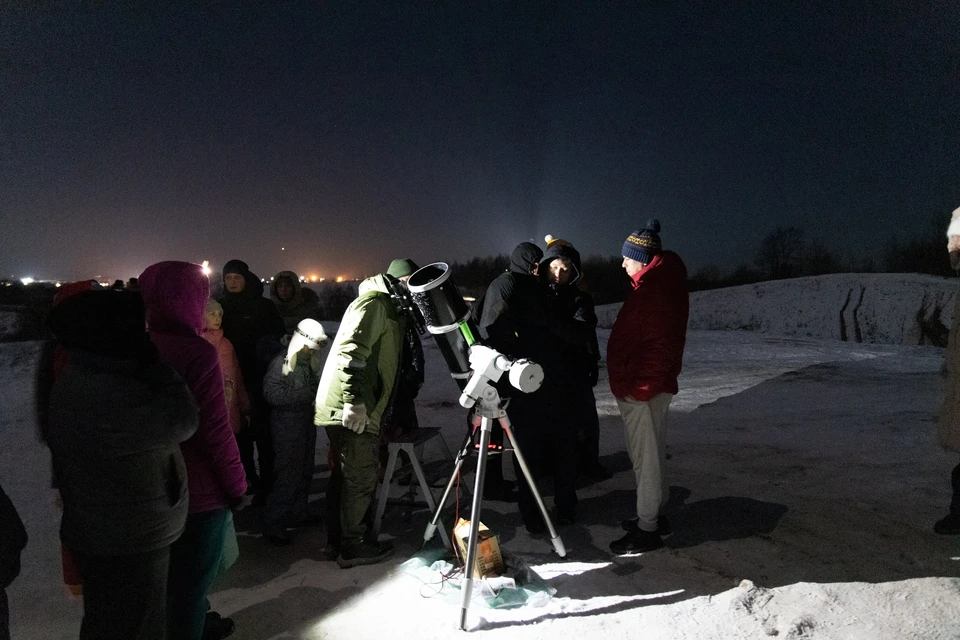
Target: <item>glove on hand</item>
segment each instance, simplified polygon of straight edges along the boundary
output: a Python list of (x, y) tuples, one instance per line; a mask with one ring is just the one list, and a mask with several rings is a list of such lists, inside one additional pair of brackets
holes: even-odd
[(367, 420), (367, 411), (364, 404), (359, 404), (355, 405), (350, 403), (344, 403), (342, 422), (343, 426), (358, 434), (362, 434), (365, 428)]

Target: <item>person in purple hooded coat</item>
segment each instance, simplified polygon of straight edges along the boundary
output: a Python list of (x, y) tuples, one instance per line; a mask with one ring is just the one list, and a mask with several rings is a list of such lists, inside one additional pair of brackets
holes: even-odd
[[(239, 506), (247, 489), (246, 479), (235, 438), (230, 425), (217, 349), (200, 336), (204, 323), (204, 311), (210, 283), (199, 265), (183, 262), (166, 261), (149, 266), (139, 277), (150, 337), (159, 352), (162, 361), (172, 366), (186, 382), (199, 406), (199, 427), (195, 435), (180, 445), (188, 475), (189, 505), (186, 525), (183, 535), (172, 545), (168, 586), (168, 637), (180, 640), (201, 640), (209, 604), (207, 594), (219, 569), (230, 508)], [(228, 630), (223, 633), (206, 634), (224, 638)], [(224, 619), (220, 623), (232, 629), (232, 625)]]

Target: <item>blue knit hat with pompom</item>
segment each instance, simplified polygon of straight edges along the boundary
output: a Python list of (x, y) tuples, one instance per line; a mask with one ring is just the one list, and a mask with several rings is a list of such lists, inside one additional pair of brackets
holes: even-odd
[(626, 240), (623, 245), (622, 256), (644, 264), (649, 264), (655, 256), (662, 252), (662, 246), (659, 234), (661, 228), (659, 220), (651, 218), (643, 229), (633, 232)]

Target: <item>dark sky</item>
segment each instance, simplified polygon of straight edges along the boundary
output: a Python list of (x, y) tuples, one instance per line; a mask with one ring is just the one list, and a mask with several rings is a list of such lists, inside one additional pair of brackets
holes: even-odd
[(509, 252), (520, 241), (551, 234), (571, 240), (584, 254), (618, 255), (624, 238), (651, 217), (661, 218), (665, 246), (679, 251), (692, 270), (711, 262), (725, 268), (752, 261), (759, 239), (776, 226), (797, 225), (831, 248), (875, 251), (894, 235), (908, 236), (960, 205), (960, 4), (953, 0), (880, 2), (689, 2), (587, 3), (493, 2), (463, 3), (306, 3), (278, 8), (265, 2), (228, 10), (215, 3), (29, 3), (25, 0), (0, 7), (0, 274), (49, 278), (128, 277), (161, 258), (222, 263), (238, 256), (264, 277), (286, 267), (305, 274), (363, 276), (383, 270), (392, 258), (406, 255), (422, 263)]

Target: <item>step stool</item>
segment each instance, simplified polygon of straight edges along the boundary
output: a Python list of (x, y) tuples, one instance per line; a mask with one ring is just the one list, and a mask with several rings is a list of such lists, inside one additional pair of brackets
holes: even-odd
[[(421, 446), (438, 436), (445, 460), (452, 462), (453, 458), (438, 427), (421, 427), (393, 442), (388, 443), (389, 456), (382, 484), (373, 526), (373, 534), (378, 536), (389, 495), (391, 482), (397, 467), (397, 459), (400, 451), (404, 451), (410, 463), (420, 488), (424, 495), (424, 499), (432, 517), (436, 510), (436, 504), (416, 452), (416, 448)], [(448, 550), (452, 549), (449, 534), (443, 525), (438, 523), (438, 528), (445, 546)]]

